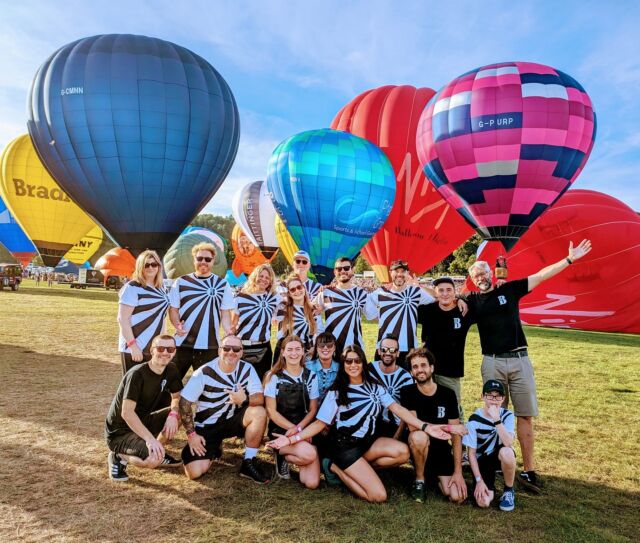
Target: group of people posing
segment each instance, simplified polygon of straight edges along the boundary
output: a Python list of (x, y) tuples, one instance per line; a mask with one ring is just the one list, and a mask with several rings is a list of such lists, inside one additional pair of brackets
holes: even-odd
[[(391, 283), (369, 292), (353, 284), (353, 264), (346, 257), (335, 261), (333, 284), (323, 287), (307, 277), (311, 260), (304, 250), (294, 254), (294, 273), (280, 284), (268, 263), (255, 268), (242, 290), (234, 296), (227, 282), (211, 272), (216, 248), (206, 242), (193, 248), (195, 272), (178, 278), (168, 292), (163, 285), (161, 260), (153, 250), (139, 255), (133, 279), (121, 289), (118, 317), (123, 376), (106, 419), (109, 475), (115, 481), (127, 480), (127, 466), (150, 468), (182, 465), (189, 479), (201, 477), (222, 454), (223, 440), (232, 437), (244, 438), (245, 448), (239, 474), (261, 484), (291, 477), (290, 465), (297, 466), (301, 484), (312, 490), (320, 484), (321, 473), (329, 486), (343, 485), (360, 498), (373, 502), (386, 501), (386, 490), (376, 471), (412, 461), (416, 476), (410, 493), (416, 501), (424, 501), (426, 482), (433, 481), (450, 501), (461, 504), (467, 497), (467, 486), (462, 473), (464, 447), (473, 477), (473, 497), (479, 506), (488, 507), (494, 498), (496, 471), (504, 473), (504, 488), (498, 507), (509, 512), (515, 505), (516, 458), (513, 444), (517, 429), (524, 469), (517, 475), (521, 486), (539, 493), (543, 484), (534, 469), (533, 419), (538, 413), (534, 376), (519, 315), (519, 299), (590, 251), (591, 243), (585, 239), (576, 247), (570, 245), (567, 258), (526, 278), (495, 284), (488, 263), (477, 261), (468, 271), (479, 292), (458, 296), (452, 278), (436, 278), (431, 289), (420, 288), (403, 261), (390, 264)], [(474, 322), (478, 326), (483, 357), (482, 369), (484, 405), (463, 422), (461, 395), (466, 334)], [(367, 361), (361, 323), (363, 316), (378, 323), (378, 338), (373, 362)], [(178, 460), (163, 448), (182, 424), (188, 439)], [(256, 458), (266, 432), (275, 467), (267, 471)], [(166, 313), (176, 330), (175, 337), (164, 333)], [(277, 321), (277, 345), (271, 349), (271, 326)], [(422, 326), (420, 343), (417, 337), (418, 323)]]

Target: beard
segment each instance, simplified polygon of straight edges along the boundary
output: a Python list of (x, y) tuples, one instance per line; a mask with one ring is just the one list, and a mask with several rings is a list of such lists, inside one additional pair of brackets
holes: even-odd
[(477, 285), (480, 291), (485, 292), (491, 289), (491, 283), (487, 281), (482, 281)]
[(415, 379), (416, 383), (420, 384), (424, 384), (428, 383), (432, 381), (432, 375), (426, 376), (426, 374), (422, 373), (415, 377)]

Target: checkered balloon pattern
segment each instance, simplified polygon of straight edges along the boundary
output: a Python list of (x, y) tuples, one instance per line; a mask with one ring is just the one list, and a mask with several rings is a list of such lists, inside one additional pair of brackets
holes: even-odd
[(395, 175), (391, 164), (383, 151), (369, 141), (345, 132), (328, 129), (305, 131), (284, 141), (273, 151), (268, 168), (268, 189), (276, 210), (299, 248), (307, 251), (310, 255), (313, 270), (319, 280), (329, 282), (333, 276), (332, 270), (335, 259), (343, 256), (354, 258), (366, 242), (373, 236), (386, 220), (393, 205), (396, 187)]
[(416, 135), (418, 156), (426, 175), (442, 195), (485, 239), (498, 240), (509, 250), (537, 218), (567, 190), (585, 165), (595, 141), (596, 119), (590, 98), (578, 82), (563, 72), (545, 65), (523, 62), (507, 62), (478, 68), (455, 79), (444, 87), (430, 100), (421, 116)]

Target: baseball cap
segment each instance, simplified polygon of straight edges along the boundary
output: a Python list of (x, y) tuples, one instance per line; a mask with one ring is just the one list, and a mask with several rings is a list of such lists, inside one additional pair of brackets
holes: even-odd
[(440, 284), (446, 283), (451, 284), (455, 288), (455, 284), (452, 278), (448, 276), (441, 276), (443, 277), (436, 278), (433, 282), (433, 286), (435, 287), (439, 285)]
[(391, 262), (389, 269), (392, 271), (396, 269), (400, 269), (401, 268), (407, 271), (409, 270), (409, 268), (407, 262), (400, 260), (395, 260)]
[(505, 394), (505, 390), (503, 384), (496, 380), (489, 380), (484, 383), (482, 393), (485, 394), (494, 391), (498, 392), (503, 395)]
[(308, 252), (307, 252), (303, 250), (298, 250), (293, 256), (294, 261), (296, 257), (297, 258), (304, 258), (308, 261), (310, 262), (311, 260), (309, 255)]

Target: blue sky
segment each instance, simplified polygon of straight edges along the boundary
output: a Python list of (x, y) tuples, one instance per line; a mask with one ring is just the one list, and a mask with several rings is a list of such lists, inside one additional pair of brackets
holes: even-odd
[(337, 111), (358, 93), (383, 84), (409, 84), (437, 89), (465, 71), (489, 63), (512, 60), (524, 60), (546, 63), (572, 75), (583, 85), (592, 98), (598, 118), (598, 132), (592, 156), (573, 187), (600, 190), (620, 199), (640, 211), (640, 110), (637, 97), (640, 87), (640, 2), (539, 1), (535, 2), (448, 2), (322, 1), (295, 2), (160, 1), (58, 2), (0, 1), (0, 147), (26, 130), (26, 98), (31, 79), (39, 65), (58, 47), (81, 37), (105, 33), (134, 33), (158, 37), (183, 45), (209, 60), (229, 82), (241, 111), (241, 138), (238, 156), (227, 179), (205, 211), (229, 214), (231, 197), (237, 188), (250, 181), (264, 178), (270, 153), (282, 139), (304, 130), (328, 126)]

